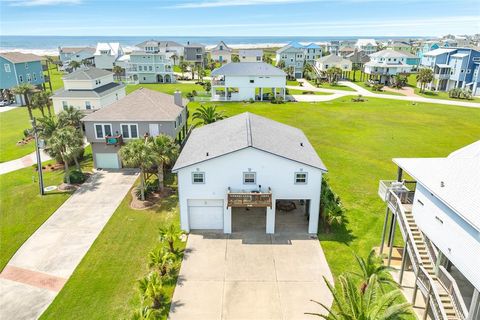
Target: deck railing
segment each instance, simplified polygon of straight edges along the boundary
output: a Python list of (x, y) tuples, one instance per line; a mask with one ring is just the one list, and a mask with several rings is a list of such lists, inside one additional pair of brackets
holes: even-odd
[(268, 207), (272, 208), (272, 193), (270, 188), (268, 188), (268, 192), (232, 192), (228, 187), (227, 200), (227, 207)]
[(443, 266), (439, 266), (438, 277), (441, 283), (445, 288), (452, 298), (452, 302), (459, 318), (463, 320), (467, 318), (468, 314), (468, 310), (466, 306), (458, 286), (454, 278), (450, 274)]

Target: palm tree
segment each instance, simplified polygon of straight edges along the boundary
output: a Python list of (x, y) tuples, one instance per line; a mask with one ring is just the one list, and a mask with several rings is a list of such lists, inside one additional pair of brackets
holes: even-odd
[(182, 74), (182, 77), (184, 77), (184, 73), (188, 71), (189, 64), (186, 62), (182, 60), (183, 61), (181, 61), (179, 66)]
[(294, 79), (294, 68), (293, 66), (289, 66), (285, 68), (284, 69), (284, 70), (287, 74), (287, 78), (290, 79)]
[(356, 63), (354, 63), (352, 64), (353, 76), (353, 82), (357, 81), (356, 80), (356, 72), (361, 69), (360, 65)]
[(233, 54), (231, 58), (232, 62), (240, 62), (240, 59), (238, 54), (235, 54), (234, 56)]
[(75, 127), (73, 128), (79, 129), (81, 126), (81, 120), (84, 116), (84, 115), (81, 111), (77, 109), (72, 106), (70, 106), (65, 110), (64, 110), (58, 114), (58, 118), (59, 126), (63, 127), (68, 126)]
[(160, 228), (159, 233), (159, 237), (161, 242), (167, 242), (169, 247), (170, 252), (174, 254), (175, 250), (174, 244), (176, 240), (180, 239), (180, 237), (185, 233), (175, 225), (173, 224), (172, 224), (168, 227)]
[(412, 314), (410, 303), (401, 303), (402, 295), (401, 291), (397, 289), (384, 294), (381, 292), (377, 283), (376, 275), (372, 276), (364, 293), (359, 291), (357, 284), (351, 276), (346, 275), (342, 275), (338, 277), (339, 289), (337, 289), (324, 278), (325, 282), (333, 297), (335, 303), (333, 307), (328, 307), (321, 303), (314, 301), (328, 311), (328, 315), (313, 313), (305, 313), (320, 317), (324, 319), (343, 320), (396, 320), (400, 319), (404, 316)]
[(176, 255), (171, 252), (167, 250), (164, 246), (159, 246), (161, 247), (156, 248), (149, 253), (149, 262), (148, 264), (149, 268), (153, 269), (158, 272), (161, 277), (165, 277), (169, 275), (176, 265)]
[(374, 249), (368, 255), (367, 259), (362, 258), (355, 254), (355, 257), (360, 268), (360, 273), (352, 272), (353, 274), (361, 279), (360, 292), (364, 294), (366, 290), (369, 283), (369, 279), (373, 276), (376, 275), (377, 285), (378, 283), (383, 293), (383, 286), (386, 285), (391, 286), (398, 287), (397, 283), (394, 281), (389, 272), (391, 268), (382, 264), (381, 258), (376, 255)]
[(432, 79), (434, 78), (432, 70), (427, 68), (421, 68), (416, 76), (417, 83), (418, 82), (420, 85), (420, 92), (423, 93), (425, 92), (426, 83), (427, 84), (434, 80)]
[(59, 129), (54, 132), (51, 137), (48, 141), (49, 146), (55, 153), (60, 155), (65, 166), (65, 171), (66, 175), (67, 183), (70, 184), (70, 175), (68, 174), (69, 168), (68, 162), (73, 158), (74, 161), (78, 170), (80, 170), (80, 166), (78, 160), (78, 155), (79, 151), (83, 146), (83, 138), (80, 132), (72, 127), (68, 126)]
[(50, 117), (46, 117), (40, 118), (38, 119), (39, 135), (42, 139), (48, 140), (59, 127), (58, 121), (57, 121), (56, 117), (48, 116)]
[(320, 206), (320, 216), (323, 222), (325, 232), (330, 233), (330, 227), (335, 224), (341, 224), (343, 221), (343, 217), (344, 209), (340, 199), (333, 191), (330, 187), (326, 179), (322, 179), (321, 195)]
[(92, 61), (89, 59), (83, 59), (81, 62), (81, 64), (87, 67), (90, 67), (92, 65)]
[(78, 61), (72, 60), (71, 60), (68, 65), (69, 67), (69, 68), (73, 69), (73, 71), (77, 70), (81, 65)]
[(123, 68), (119, 66), (114, 66), (112, 70), (117, 80), (118, 81), (119, 81), (121, 76), (124, 72), (124, 68)]
[(269, 56), (270, 55), (264, 54), (262, 58), (263, 58), (263, 62), (268, 63), (266, 64), (271, 64), (273, 63), (273, 59)]
[(121, 147), (120, 153), (122, 160), (126, 165), (131, 167), (140, 168), (141, 172), (140, 177), (140, 184), (141, 200), (144, 201), (145, 199), (145, 172), (149, 169), (156, 163), (157, 159), (155, 153), (149, 145), (145, 141), (141, 139), (137, 139), (130, 142)]
[(200, 121), (196, 124), (201, 124), (203, 125), (210, 124), (215, 122), (226, 118), (226, 116), (223, 111), (218, 111), (216, 110), (216, 106), (209, 106), (205, 107), (204, 105), (201, 105), (192, 115), (193, 120), (198, 120)]
[(336, 67), (332, 67), (327, 70), (326, 73), (328, 81), (331, 84), (336, 84), (339, 78), (341, 77), (342, 71), (340, 68)]
[(172, 163), (177, 157), (179, 152), (179, 148), (172, 137), (162, 134), (155, 137), (152, 137), (148, 139), (150, 146), (155, 154), (156, 158), (157, 169), (158, 175), (158, 188), (161, 192), (164, 188), (164, 166)]
[(177, 62), (178, 56), (175, 54), (174, 54), (170, 57), (173, 61), (173, 65), (176, 65), (176, 60)]
[(150, 274), (143, 278), (139, 280), (138, 284), (140, 292), (142, 296), (143, 303), (149, 305), (153, 309), (158, 309), (162, 308), (165, 304), (167, 300), (165, 292), (160, 276), (155, 272), (151, 272)]
[(15, 94), (20, 95), (23, 97), (24, 101), (25, 104), (29, 113), (30, 120), (33, 120), (32, 108), (30, 100), (31, 95), (36, 91), (36, 89), (32, 84), (28, 83), (23, 83), (13, 88), (12, 91)]
[(45, 91), (41, 91), (36, 93), (32, 95), (31, 101), (32, 109), (39, 109), (43, 117), (45, 117), (45, 113), (44, 111), (45, 107), (48, 108), (49, 115), (51, 116), (50, 103), (50, 94)]
[(197, 74), (198, 79), (199, 81), (203, 81), (203, 78), (205, 74), (205, 71), (202, 65), (201, 64), (197, 64), (195, 67)]
[(285, 61), (281, 60), (277, 62), (277, 67), (281, 69), (285, 68)]

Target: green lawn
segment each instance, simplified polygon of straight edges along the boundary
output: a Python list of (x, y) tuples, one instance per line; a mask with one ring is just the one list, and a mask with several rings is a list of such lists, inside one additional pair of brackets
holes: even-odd
[[(355, 91), (354, 89), (344, 85), (337, 84), (333, 85), (329, 83), (325, 82), (318, 86), (318, 88), (337, 90), (351, 91)], [(313, 81), (309, 81), (313, 86), (317, 87), (317, 86)]]
[(307, 89), (303, 90), (287, 89), (288, 90), (288, 94), (293, 95), (303, 95), (305, 91), (306, 92), (313, 92), (314, 95), (332, 95), (333, 93), (324, 92), (314, 91), (310, 91)]
[(373, 93), (379, 94), (383, 94), (401, 96), (405, 96), (404, 94), (400, 93), (387, 91), (385, 90), (379, 91), (375, 91), (363, 81), (359, 81), (357, 82), (353, 82), (357, 85)]
[(287, 86), (300, 86), (300, 83), (296, 80), (287, 80)]
[(128, 94), (142, 87), (162, 92), (173, 95), (176, 90), (180, 90), (185, 98), (187, 93), (195, 90), (201, 92), (206, 90), (200, 85), (192, 83), (175, 83), (173, 84), (149, 84), (127, 85), (126, 88), (126, 93)]
[(449, 97), (448, 92), (441, 91), (437, 92), (429, 91), (427, 90), (423, 93), (420, 92), (420, 88), (417, 87), (416, 75), (415, 74), (411, 74), (408, 78), (408, 84), (409, 86), (414, 88), (414, 92), (418, 95), (427, 98), (439, 99), (456, 101), (475, 102), (480, 102), (480, 98), (478, 97), (474, 97), (474, 98), (470, 100), (462, 99), (458, 99)]
[(57, 66), (52, 65), (50, 68), (50, 77), (52, 85), (52, 90), (55, 91), (63, 87), (63, 82), (62, 78), (64, 75), (65, 74), (61, 71), (58, 71), (56, 67)]
[[(35, 170), (31, 166), (23, 169), (0, 175), (0, 209), (0, 241), (2, 248), (0, 251), (0, 270), (2, 270), (6, 264), (16, 251), (43, 223), (71, 194), (53, 191), (44, 196), (39, 196), (38, 176)], [(63, 170), (52, 172), (48, 172), (44, 173), (44, 186), (57, 185), (62, 184), (63, 174)], [(91, 147), (86, 148), (85, 158), (82, 162), (83, 171), (91, 171), (92, 163)]]
[[(133, 310), (139, 305), (139, 299), (137, 293), (137, 280), (147, 274), (147, 264), (149, 251), (154, 248), (158, 240), (158, 228), (173, 223), (179, 223), (178, 206), (178, 197), (173, 195), (163, 201), (160, 207), (153, 209), (139, 211), (131, 209), (129, 205), (131, 198), (130, 193), (120, 205), (58, 296), (42, 316), (41, 319), (129, 319)], [(173, 294), (174, 286), (167, 286), (167, 292), (170, 298)], [(182, 249), (186, 244), (179, 243)], [(169, 182), (172, 183), (172, 175)]]
[[(352, 103), (348, 97), (321, 103), (288, 103), (273, 106), (269, 103), (214, 103), (221, 109), (230, 115), (248, 111), (303, 129), (329, 170), (328, 176), (331, 186), (340, 196), (347, 210), (347, 223), (330, 234), (320, 232), (319, 237), (330, 266), (335, 276), (352, 269), (355, 264), (353, 253), (366, 256), (371, 248), (380, 244), (380, 239), (385, 207), (377, 195), (378, 181), (382, 179), (395, 179), (396, 169), (391, 160), (394, 157), (442, 157), (457, 149), (478, 139), (480, 135), (480, 109), (476, 109), (419, 103), (413, 106), (410, 102), (370, 98), (364, 103)], [(198, 104), (192, 103), (188, 106), (192, 112)], [(400, 235), (396, 239), (401, 242)]]

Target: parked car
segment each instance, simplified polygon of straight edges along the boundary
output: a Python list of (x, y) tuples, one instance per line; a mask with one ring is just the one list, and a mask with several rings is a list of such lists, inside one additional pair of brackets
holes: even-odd
[(8, 100), (1, 100), (0, 103), (0, 107), (8, 106), (10, 104)]

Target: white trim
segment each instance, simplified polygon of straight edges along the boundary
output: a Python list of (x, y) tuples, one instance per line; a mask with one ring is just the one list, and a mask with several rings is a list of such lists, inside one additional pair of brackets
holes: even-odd
[[(120, 123), (120, 133), (124, 139), (135, 139), (139, 138), (138, 124), (136, 123)], [(128, 129), (128, 137), (125, 137), (123, 134), (123, 130), (122, 126), (123, 126), (126, 125)], [(136, 127), (136, 137), (132, 137), (131, 125)]]
[[(248, 172), (243, 172), (243, 184), (248, 185), (255, 185), (257, 180), (256, 177), (256, 172), (246, 171)], [(245, 180), (245, 176), (248, 174), (253, 174), (253, 180), (255, 181), (251, 182), (246, 182)]]
[[(194, 171), (196, 172), (192, 172), (192, 184), (205, 184), (205, 174), (204, 172)], [(201, 182), (195, 182), (194, 175), (196, 174), (200, 174), (202, 175), (203, 181)]]
[[(104, 139), (106, 135), (105, 132), (105, 126), (109, 126), (110, 128), (110, 133), (113, 134), (112, 128), (112, 124), (110, 123), (94, 123), (94, 127), (95, 137), (97, 139)], [(97, 129), (96, 126), (99, 125), (102, 127), (102, 137), (98, 137), (97, 133)]]
[(8, 73), (11, 73), (11, 68), (10, 64), (6, 63), (4, 65), (4, 71)]
[[(294, 182), (295, 184), (299, 184), (303, 185), (308, 184), (308, 174), (309, 173), (301, 171), (303, 172), (295, 172), (294, 177)], [(301, 174), (305, 175), (305, 182), (299, 182), (296, 180), (298, 180), (297, 176), (299, 175)]]

